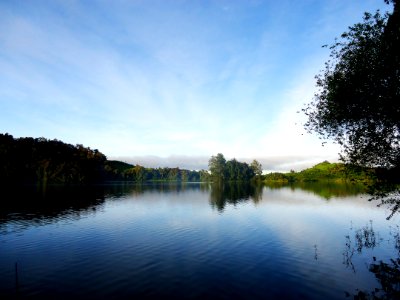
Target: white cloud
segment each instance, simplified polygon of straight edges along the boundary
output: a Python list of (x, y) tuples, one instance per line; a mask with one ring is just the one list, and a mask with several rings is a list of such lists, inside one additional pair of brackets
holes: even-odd
[[(205, 167), (209, 156), (222, 152), (228, 158), (259, 159), (269, 170), (284, 170), (302, 168), (326, 159), (335, 159), (338, 148), (329, 144), (323, 148), (316, 137), (305, 133), (302, 128), (303, 116), (295, 113), (311, 98), (314, 91), (313, 77), (325, 60), (316, 44), (329, 35), (337, 24), (337, 3), (311, 6), (316, 19), (303, 17), (309, 13), (307, 5), (290, 3), (216, 4), (205, 5), (190, 1), (189, 7), (161, 2), (149, 6), (147, 1), (125, 3), (105, 3), (63, 2), (39, 6), (29, 3), (19, 7), (6, 3), (0, 13), (0, 89), (1, 127), (15, 136), (43, 136), (97, 148), (110, 157), (120, 156), (137, 158), (145, 163), (147, 155), (154, 155), (161, 164), (167, 163), (189, 165), (199, 169)], [(350, 19), (353, 9), (347, 9), (345, 17)], [(194, 157), (195, 163), (191, 164), (185, 157)], [(221, 9), (228, 5), (230, 10)], [(34, 8), (34, 13), (27, 12)]]

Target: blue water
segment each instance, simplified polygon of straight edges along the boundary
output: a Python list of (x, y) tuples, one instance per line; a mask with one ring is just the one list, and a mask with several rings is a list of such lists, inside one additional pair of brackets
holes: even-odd
[(370, 295), (375, 290), (382, 295), (382, 286), (375, 273), (370, 271), (373, 264), (388, 263), (399, 257), (399, 218), (396, 214), (391, 220), (385, 220), (390, 211), (367, 201), (367, 197), (353, 193), (333, 193), (323, 197), (309, 189), (283, 187), (279, 188), (259, 187), (213, 187), (207, 184), (160, 185), (124, 185), (93, 188), (89, 190), (40, 192), (36, 191), (11, 192), (3, 201), (0, 218), (0, 296), (40, 298), (130, 298), (134, 297), (149, 298), (171, 297), (178, 298), (263, 299), (267, 298), (318, 299), (345, 299), (361, 292)]

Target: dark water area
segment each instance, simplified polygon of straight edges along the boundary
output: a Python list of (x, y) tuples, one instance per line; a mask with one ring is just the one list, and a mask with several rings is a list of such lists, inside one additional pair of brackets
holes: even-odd
[(399, 296), (400, 284), (399, 256), (400, 246), (399, 216), (386, 220), (389, 210), (370, 202), (360, 186), (332, 184), (311, 184), (292, 186), (277, 185), (265, 186), (238, 184), (222, 185), (200, 184), (158, 184), (141, 185), (113, 184), (85, 188), (71, 187), (67, 188), (51, 187), (45, 191), (35, 188), (3, 188), (0, 207), (0, 298), (85, 298), (89, 299), (114, 298), (155, 298), (170, 297), (176, 299), (210, 298), (227, 299), (350, 299), (357, 297), (395, 298)]

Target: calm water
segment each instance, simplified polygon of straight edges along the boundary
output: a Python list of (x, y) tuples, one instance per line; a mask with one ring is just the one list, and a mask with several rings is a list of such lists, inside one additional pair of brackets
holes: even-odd
[[(90, 298), (131, 297), (154, 298), (172, 296), (176, 299), (208, 297), (227, 299), (285, 298), (302, 299), (345, 299), (363, 293), (370, 295), (374, 292), (379, 296), (392, 296), (399, 292), (399, 269), (400, 231), (398, 226), (400, 218), (396, 215), (388, 221), (389, 210), (367, 201), (358, 188), (353, 186), (318, 185), (258, 187), (241, 185), (213, 186), (206, 184), (160, 185), (112, 185), (89, 189), (49, 190), (44, 193), (19, 189), (2, 195), (0, 219), (0, 296), (15, 297), (55, 297), (60, 298), (83, 297)], [(390, 274), (397, 274), (397, 279), (390, 279)]]

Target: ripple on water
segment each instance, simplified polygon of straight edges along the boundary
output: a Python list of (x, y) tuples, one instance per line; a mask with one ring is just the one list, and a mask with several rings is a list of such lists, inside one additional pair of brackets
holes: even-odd
[[(216, 296), (227, 299), (280, 298), (344, 298), (344, 291), (354, 292), (358, 288), (365, 289), (377, 283), (366, 267), (355, 273), (343, 266), (343, 250), (350, 220), (342, 220), (335, 213), (335, 207), (324, 201), (324, 205), (332, 209), (331, 222), (335, 227), (323, 221), (315, 206), (318, 201), (313, 198), (313, 207), (291, 200), (289, 209), (278, 210), (276, 205), (284, 207), (281, 202), (265, 201), (256, 206), (249, 201), (242, 201), (233, 208), (227, 205), (219, 212), (210, 207), (208, 193), (190, 190), (190, 197), (184, 198), (185, 192), (175, 193), (155, 193), (117, 196), (100, 203), (101, 207), (95, 210), (69, 207), (64, 212), (31, 214), (13, 213), (0, 221), (0, 229), (2, 254), (0, 258), (0, 277), (5, 278), (0, 285), (0, 294), (8, 296), (15, 292), (15, 261), (19, 267), (19, 291), (23, 296), (40, 297), (53, 296), (98, 298), (125, 296), (155, 297), (172, 296), (176, 298), (207, 297)], [(354, 262), (361, 266), (364, 261), (355, 256)], [(297, 199), (305, 197), (302, 193)]]

